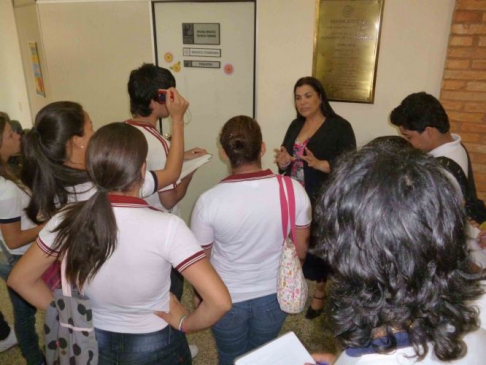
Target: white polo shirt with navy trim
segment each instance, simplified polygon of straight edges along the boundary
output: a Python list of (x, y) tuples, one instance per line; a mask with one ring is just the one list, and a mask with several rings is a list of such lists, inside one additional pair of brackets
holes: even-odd
[[(27, 230), (35, 227), (37, 225), (29, 219), (25, 213), (25, 209), (28, 205), (30, 201), (30, 196), (15, 183), (0, 176), (0, 224), (6, 224), (20, 222), (21, 230)], [(11, 255), (23, 255), (31, 245), (31, 243), (15, 249), (9, 249), (6, 244), (5, 245)], [(5, 244), (5, 241), (0, 229), (0, 238)]]
[[(276, 176), (269, 170), (251, 173), (231, 175), (199, 197), (193, 212), (191, 222), (191, 229), (204, 249), (211, 248), (211, 262), (228, 288), (234, 303), (257, 298), (276, 293), (277, 285), (277, 273), (284, 240), (282, 226), (279, 186)], [(292, 180), (295, 195), (296, 223), (297, 228), (308, 227), (311, 222), (311, 204), (303, 187), (296, 181)]]
[[(30, 201), (30, 196), (15, 183), (0, 176), (0, 224), (5, 224), (19, 222), (22, 231), (36, 227), (36, 224), (29, 219), (25, 211)], [(71, 187), (66, 187), (66, 190), (70, 193), (68, 197), (69, 202), (86, 201), (97, 191), (92, 182), (88, 182)], [(156, 192), (157, 184), (157, 178), (154, 172), (147, 171), (140, 193), (143, 197), (152, 195)], [(10, 249), (5, 243), (5, 246), (12, 255), (23, 255), (33, 243), (30, 243), (21, 247), (14, 249)], [(5, 242), (2, 234), (0, 229), (0, 239)]]

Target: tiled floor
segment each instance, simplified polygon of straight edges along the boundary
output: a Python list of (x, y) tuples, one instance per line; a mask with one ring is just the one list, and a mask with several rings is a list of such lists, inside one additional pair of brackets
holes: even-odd
[[(335, 352), (335, 346), (334, 341), (330, 333), (325, 330), (325, 320), (324, 316), (312, 321), (306, 320), (303, 313), (298, 315), (289, 315), (283, 327), (281, 333), (285, 333), (289, 331), (294, 331), (309, 351), (309, 352), (324, 351)], [(199, 354), (194, 360), (194, 365), (208, 365), (217, 364), (217, 354), (213, 337), (209, 329), (195, 334), (188, 335), (189, 343), (196, 344), (199, 348)], [(0, 354), (0, 364), (5, 365), (24, 365), (25, 363), (17, 345), (11, 349)], [(8, 322), (12, 324), (13, 320), (12, 310), (4, 282), (0, 280), (0, 307)], [(186, 286), (183, 301), (188, 306), (191, 301), (192, 290)], [(38, 313), (37, 320), (38, 333), (41, 334), (42, 317), (42, 313)], [(313, 288), (311, 282), (308, 290), (312, 293)]]

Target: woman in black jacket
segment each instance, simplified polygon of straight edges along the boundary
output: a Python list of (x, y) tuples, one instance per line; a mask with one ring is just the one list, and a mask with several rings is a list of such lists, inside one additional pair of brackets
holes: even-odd
[[(333, 168), (335, 161), (343, 152), (356, 149), (356, 142), (354, 133), (350, 123), (335, 113), (330, 105), (320, 81), (312, 77), (303, 77), (298, 80), (294, 87), (294, 94), (297, 117), (290, 125), (280, 149), (275, 149), (275, 159), (281, 173), (290, 176), (300, 182), (304, 187), (313, 205), (324, 182)], [(325, 262), (313, 255), (308, 253), (304, 268), (304, 274), (309, 280), (317, 282), (312, 302), (305, 316), (309, 319), (316, 318), (322, 311), (326, 277), (329, 270)]]

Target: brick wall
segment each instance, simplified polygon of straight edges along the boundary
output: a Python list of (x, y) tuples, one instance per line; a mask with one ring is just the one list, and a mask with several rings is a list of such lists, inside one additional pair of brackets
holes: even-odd
[(469, 152), (472, 162), (479, 199), (486, 200), (486, 0), (456, 0), (452, 23), (441, 94), (441, 100), (450, 118), (452, 132), (460, 135)]

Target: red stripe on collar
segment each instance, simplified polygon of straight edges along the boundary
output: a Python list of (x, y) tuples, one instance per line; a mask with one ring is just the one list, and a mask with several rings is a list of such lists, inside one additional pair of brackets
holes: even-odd
[(144, 200), (140, 198), (122, 195), (114, 194), (108, 194), (108, 198), (111, 204), (124, 204), (141, 205), (148, 206), (148, 203)]
[(146, 122), (140, 122), (132, 120), (127, 120), (124, 122), (130, 125), (136, 126), (143, 127), (150, 129), (154, 129), (158, 133), (157, 129), (151, 124)]
[(267, 170), (263, 170), (249, 173), (244, 173), (231, 175), (222, 180), (221, 182), (234, 182), (239, 181), (254, 180), (267, 178), (272, 177), (276, 176), (275, 175), (270, 169), (265, 169)]

